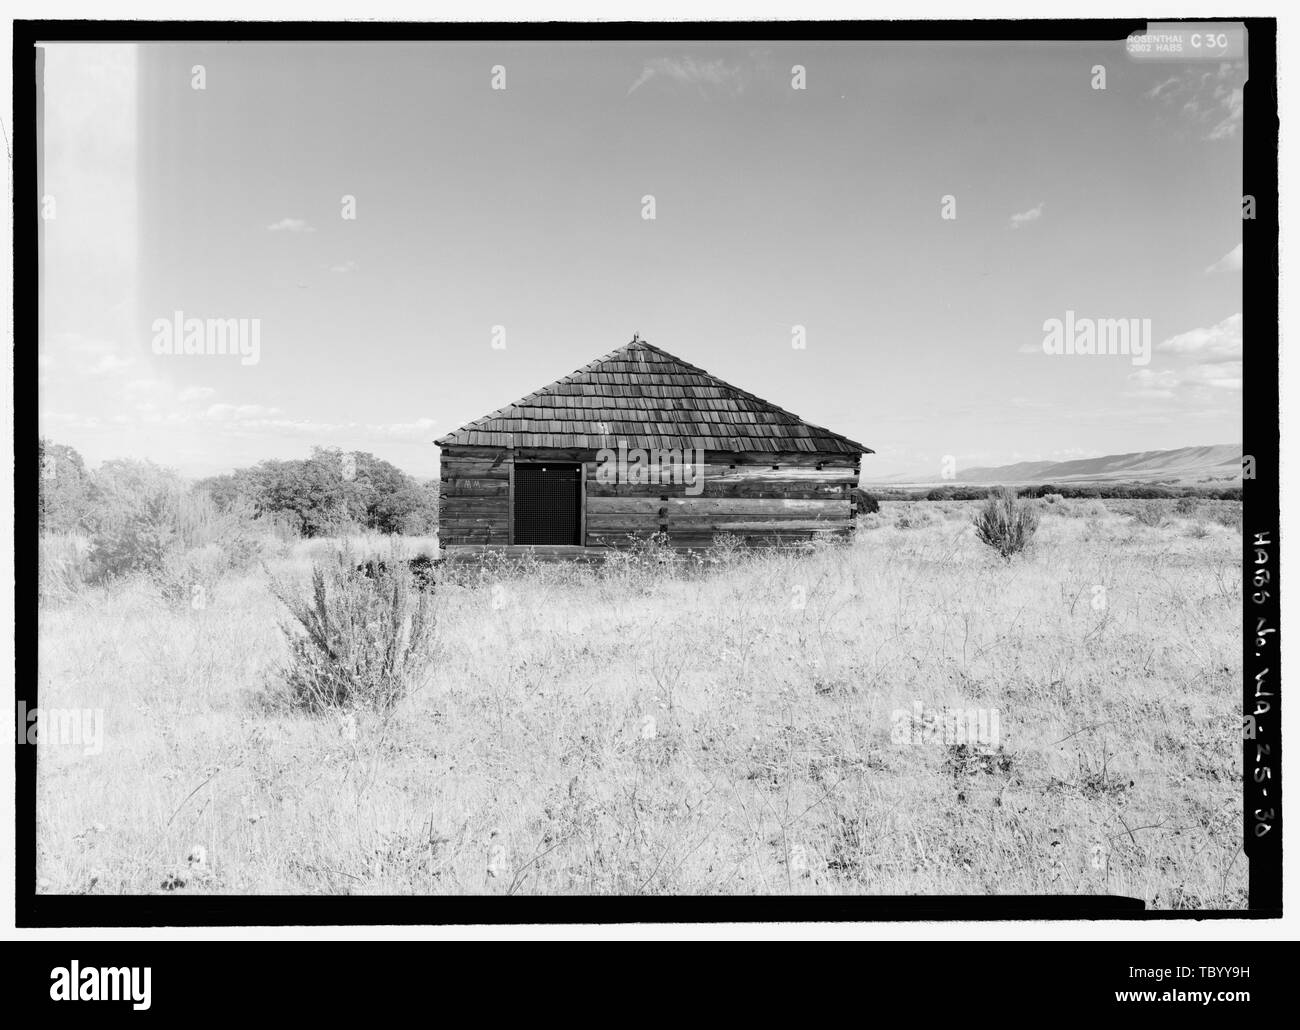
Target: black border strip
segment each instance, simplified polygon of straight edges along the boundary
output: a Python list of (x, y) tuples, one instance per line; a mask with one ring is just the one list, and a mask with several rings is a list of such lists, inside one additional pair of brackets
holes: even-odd
[[(1104, 897), (776, 897), (560, 898), (232, 896), (61, 896), (36, 894), (36, 748), (16, 746), (15, 915), (19, 927), (445, 924), (923, 920), (1263, 918), (1281, 915), (1281, 826), (1256, 839), (1254, 810), (1280, 804), (1280, 702), (1274, 699), (1270, 719), (1260, 720), (1255, 741), (1242, 741), (1245, 770), (1251, 770), (1267, 744), (1274, 789), (1244, 774), (1244, 845), (1250, 861), (1250, 909), (1243, 911), (1147, 912), (1139, 899)], [(1147, 28), (1147, 20), (1081, 19), (1076, 20), (695, 22), (539, 23), (280, 22), (17, 20), (13, 23), (14, 118), (15, 687), (16, 701), (36, 708), (37, 532), (36, 505), (18, 505), (18, 497), (39, 494), (38, 423), (32, 395), (39, 330), (37, 291), (39, 217), (33, 218), (32, 198), (38, 197), (35, 120), (38, 74), (37, 42), (297, 42), (620, 40), (636, 41), (979, 40), (1107, 41)], [(1247, 599), (1254, 593), (1255, 532), (1271, 534), (1269, 597), (1247, 607), (1278, 626), (1278, 459), (1276, 19), (1209, 18), (1185, 20), (1242, 22), (1247, 26), (1249, 71), (1244, 118), (1244, 189), (1256, 198), (1256, 219), (1244, 222), (1243, 314), (1253, 329), (1252, 360), (1244, 362), (1244, 451), (1257, 459), (1257, 479), (1244, 482), (1243, 574)], [(1243, 644), (1247, 673), (1242, 689), (1246, 713), (1253, 709), (1257, 666), (1252, 625)], [(1275, 691), (1279, 684), (1275, 633), (1270, 676)]]
[(1255, 478), (1243, 478), (1243, 671), (1243, 714), (1254, 719), (1253, 738), (1243, 733), (1243, 840), (1249, 863), (1250, 908), (1280, 914), (1282, 909), (1282, 834), (1280, 616), (1280, 467), (1279, 462), (1278, 209), (1276, 25), (1248, 23), (1248, 73), (1243, 114), (1243, 215), (1246, 198), (1254, 198), (1254, 218), (1243, 218), (1243, 334), (1255, 359), (1243, 361), (1243, 455), (1255, 458)]

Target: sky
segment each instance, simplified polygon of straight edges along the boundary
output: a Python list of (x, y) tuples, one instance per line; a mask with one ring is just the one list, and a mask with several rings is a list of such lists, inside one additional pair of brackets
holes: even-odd
[[(112, 457), (146, 458), (197, 477), (328, 446), (371, 452), (420, 477), (437, 474), (436, 437), (532, 392), (629, 341), (633, 334), (775, 404), (869, 446), (862, 477), (935, 476), (946, 458), (959, 468), (1241, 441), (1241, 63), (1135, 62), (1121, 43), (578, 43), (49, 45), (45, 51), (40, 433), (77, 448), (92, 466)], [(1046, 325), (1080, 319), (1149, 319), (1149, 363), (1131, 354), (1045, 354)], [(257, 361), (235, 354), (169, 353), (160, 333), (181, 311), (183, 319), (258, 320)]]

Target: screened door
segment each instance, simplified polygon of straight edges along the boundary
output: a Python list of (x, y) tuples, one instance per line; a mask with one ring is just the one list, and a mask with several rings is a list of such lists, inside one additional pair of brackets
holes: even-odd
[(581, 545), (581, 466), (569, 464), (539, 463), (535, 464), (516, 464), (514, 468), (513, 509), (513, 540), (515, 544), (558, 545)]

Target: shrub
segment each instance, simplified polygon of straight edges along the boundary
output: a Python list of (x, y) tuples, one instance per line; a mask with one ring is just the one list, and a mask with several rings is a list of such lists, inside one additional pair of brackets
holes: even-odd
[(189, 549), (219, 547), (226, 569), (244, 571), (266, 555), (272, 547), (271, 527), (261, 527), (255, 519), (252, 505), (244, 499), (237, 499), (222, 506), (204, 492), (196, 491), (184, 497), (179, 507), (181, 545)]
[(1212, 506), (1210, 512), (1210, 518), (1216, 523), (1223, 526), (1240, 530), (1242, 523), (1242, 510), (1239, 504), (1222, 504)]
[(1139, 524), (1152, 528), (1158, 528), (1166, 524), (1168, 518), (1166, 505), (1161, 500), (1145, 500), (1137, 502), (1133, 510), (1133, 517)]
[(1030, 502), (1018, 498), (1014, 489), (1002, 488), (989, 496), (974, 517), (977, 538), (994, 549), (1006, 561), (1029, 546), (1038, 526), (1038, 514)]
[(95, 475), (92, 510), (89, 517), (92, 528), (89, 558), (92, 580), (100, 581), (137, 572), (154, 573), (160, 570), (169, 551), (183, 546), (181, 508), (185, 491), (182, 482), (172, 473), (148, 462), (110, 461)]
[(313, 566), (311, 596), (305, 600), (276, 582), (274, 592), (294, 618), (281, 627), (289, 638), (290, 659), (283, 673), (291, 704), (310, 711), (364, 708), (384, 713), (406, 696), (432, 661), (434, 618), (431, 592), (415, 591), (408, 563), (398, 546), (373, 578), (357, 570), (355, 553), (345, 546), (328, 561)]
[(1050, 505), (1054, 505), (1064, 501), (1063, 495), (1059, 493), (1045, 493), (1043, 496), (1043, 500)]
[(209, 544), (202, 547), (188, 550), (173, 550), (165, 555), (160, 566), (152, 575), (164, 599), (170, 603), (190, 606), (195, 609), (206, 608), (218, 583), (229, 567), (229, 557), (217, 544)]
[(259, 560), (270, 554), (276, 553), (275, 541), (271, 538), (242, 533), (219, 545), (227, 568), (234, 571), (245, 571)]
[(259, 534), (259, 556), (262, 560), (273, 559), (287, 559), (293, 555), (295, 547), (302, 539), (291, 519), (282, 515), (264, 515), (255, 518), (254, 524)]
[(1174, 508), (1176, 515), (1184, 517), (1194, 517), (1200, 509), (1201, 503), (1200, 499), (1194, 496), (1188, 496), (1180, 497), (1176, 502)]
[(1089, 542), (1109, 542), (1113, 537), (1109, 520), (1104, 518), (1105, 512), (1100, 515), (1091, 515), (1086, 516), (1083, 539)]
[(226, 569), (243, 570), (262, 557), (264, 535), (253, 521), (251, 504), (235, 499), (222, 506), (205, 490), (191, 490), (175, 473), (146, 462), (110, 461), (95, 476), (90, 522), (89, 579), (98, 582), (138, 572), (153, 577), (170, 600), (190, 599), (194, 585), (211, 586)]
[(85, 539), (74, 534), (43, 534), (39, 541), (38, 566), (38, 597), (41, 604), (62, 603), (73, 599), (80, 591), (89, 573), (89, 565), (87, 557), (89, 546)]
[(894, 524), (896, 528), (904, 530), (929, 526), (933, 521), (930, 512), (921, 506), (923, 502), (911, 502), (903, 505), (896, 516)]
[(879, 513), (880, 508), (877, 498), (859, 488), (855, 488), (852, 492), (855, 513), (859, 515)]
[(1052, 511), (1055, 515), (1074, 519), (1090, 517), (1100, 518), (1106, 516), (1106, 508), (1098, 501), (1065, 498), (1062, 494), (1062, 500), (1053, 503)]
[(666, 532), (657, 532), (647, 536), (639, 537), (626, 533), (626, 545), (602, 555), (601, 572), (607, 574), (619, 575), (625, 577), (659, 571), (665, 566), (671, 567), (679, 564), (679, 557)]
[(745, 541), (743, 536), (731, 533), (724, 532), (713, 535), (707, 559), (710, 563), (715, 564), (729, 565), (736, 561), (745, 551)]

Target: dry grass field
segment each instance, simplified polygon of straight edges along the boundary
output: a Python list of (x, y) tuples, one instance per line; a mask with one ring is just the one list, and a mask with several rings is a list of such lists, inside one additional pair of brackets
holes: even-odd
[[(306, 592), (312, 563), (340, 545), (319, 539), (286, 546), (262, 568), (216, 583), (201, 609), (165, 599), (151, 580), (138, 577), (48, 600), (41, 613), (39, 693), (43, 709), (103, 709), (103, 747), (97, 752), (50, 732), (38, 743), (38, 889), (52, 893), (398, 893), (579, 894), (1118, 893), (1162, 909), (1243, 908), (1247, 867), (1240, 849), (1240, 504), (1214, 501), (1179, 515), (1172, 502), (1046, 501), (1033, 550), (1005, 563), (973, 537), (970, 503), (889, 503), (861, 521), (853, 543), (780, 553), (718, 551), (672, 566), (636, 554), (606, 566), (486, 566), (443, 574), (434, 595), (436, 658), (415, 690), (390, 713), (309, 714), (282, 703), (286, 612), (269, 587), (273, 576)], [(957, 709), (988, 732), (962, 739), (944, 717)]]

